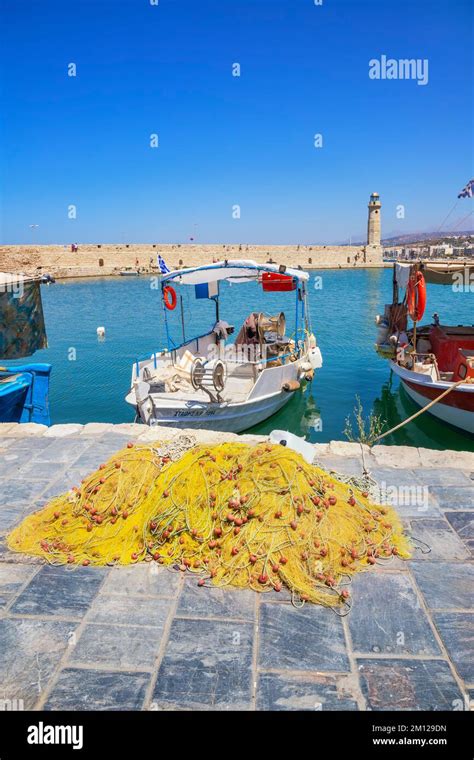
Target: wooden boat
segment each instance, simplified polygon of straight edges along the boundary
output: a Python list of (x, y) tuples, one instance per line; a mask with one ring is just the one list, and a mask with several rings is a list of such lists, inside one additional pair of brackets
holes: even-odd
[[(41, 278), (0, 273), (0, 360), (7, 361), (26, 357), (47, 345), (40, 289)], [(43, 362), (0, 367), (0, 422), (33, 422), (50, 425), (49, 398), (49, 380), (52, 366)]]
[[(376, 318), (379, 329), (376, 347), (380, 354), (388, 359), (392, 370), (399, 378), (407, 393), (419, 407), (424, 408), (431, 404), (429, 413), (446, 423), (474, 435), (474, 326), (441, 324), (438, 315), (434, 315), (434, 323), (418, 326), (418, 322), (422, 319), (426, 297), (424, 270), (423, 264), (417, 263), (412, 265), (394, 264), (393, 301), (385, 307), (385, 316)], [(413, 328), (408, 328), (408, 316), (414, 320)], [(405, 290), (404, 299), (399, 299), (399, 290)]]
[[(203, 266), (173, 271), (163, 275), (160, 284), (168, 348), (133, 364), (131, 389), (125, 400), (136, 409), (137, 417), (146, 424), (240, 432), (268, 418), (286, 404), (303, 381), (313, 378), (314, 370), (322, 365), (321, 353), (311, 330), (306, 300), (309, 275), (305, 272), (272, 265), (261, 265), (249, 260), (230, 260)], [(265, 292), (293, 292), (296, 300), (296, 323), (293, 337), (286, 336), (286, 320), (283, 312), (271, 317), (259, 311), (252, 311), (239, 330), (235, 341), (228, 340), (234, 333), (234, 326), (221, 319), (219, 308), (219, 285), (224, 281), (232, 283), (258, 282)], [(186, 339), (181, 295), (175, 292), (186, 286), (194, 287), (196, 298), (208, 298), (215, 302), (215, 325), (205, 334)], [(182, 340), (175, 342), (168, 322), (179, 301), (181, 307), (177, 313), (181, 318)]]
[(51, 425), (49, 409), (49, 379), (51, 371), (51, 365), (43, 363), (17, 365), (11, 368), (0, 367), (0, 422), (34, 422), (47, 425)]

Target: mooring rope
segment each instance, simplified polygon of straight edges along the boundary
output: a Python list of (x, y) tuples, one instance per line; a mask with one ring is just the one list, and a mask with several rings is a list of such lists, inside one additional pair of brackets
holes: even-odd
[(406, 419), (389, 430), (384, 432), (373, 439), (368, 445), (372, 446), (378, 441), (399, 429), (413, 420), (425, 412), (449, 394), (454, 389), (465, 382), (465, 380), (459, 380), (451, 385), (451, 387), (446, 390), (424, 407)]

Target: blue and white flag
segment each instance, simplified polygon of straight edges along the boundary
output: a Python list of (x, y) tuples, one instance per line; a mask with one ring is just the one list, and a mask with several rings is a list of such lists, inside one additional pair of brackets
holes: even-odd
[(472, 198), (474, 193), (474, 179), (471, 179), (463, 189), (458, 195), (457, 197), (460, 198), (465, 198), (467, 197)]
[(167, 266), (163, 258), (158, 254), (157, 260), (157, 264), (160, 270), (161, 274), (166, 274), (170, 272), (170, 270)]

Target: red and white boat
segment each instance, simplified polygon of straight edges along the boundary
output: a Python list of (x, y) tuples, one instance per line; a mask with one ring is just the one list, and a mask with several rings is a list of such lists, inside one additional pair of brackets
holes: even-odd
[[(438, 315), (434, 314), (434, 323), (427, 325), (418, 326), (418, 322), (422, 319), (426, 302), (426, 291), (425, 280), (432, 281), (428, 269), (421, 264), (409, 265), (396, 263), (394, 269), (392, 304), (386, 305), (384, 316), (376, 318), (379, 330), (376, 346), (379, 353), (389, 359), (391, 368), (399, 378), (407, 393), (419, 407), (424, 407), (439, 398), (427, 411), (439, 419), (470, 434), (474, 434), (474, 326), (452, 326), (440, 324)], [(413, 327), (408, 330), (408, 316), (413, 320)], [(406, 291), (403, 300), (399, 299), (400, 290)]]

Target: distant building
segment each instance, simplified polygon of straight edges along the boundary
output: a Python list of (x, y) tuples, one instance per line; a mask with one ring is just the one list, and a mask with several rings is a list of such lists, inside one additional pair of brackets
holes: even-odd
[(444, 243), (440, 245), (428, 246), (428, 256), (431, 258), (442, 258), (449, 257), (453, 256), (453, 246), (449, 244), (444, 244)]

